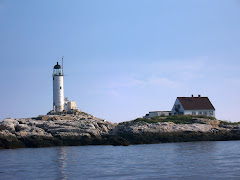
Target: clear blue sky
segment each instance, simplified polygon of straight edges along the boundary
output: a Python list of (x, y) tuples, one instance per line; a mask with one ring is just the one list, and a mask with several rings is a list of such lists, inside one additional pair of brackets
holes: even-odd
[(171, 110), (176, 97), (196, 95), (208, 96), (215, 107), (217, 118), (225, 120), (239, 121), (240, 79), (240, 1), (236, 0), (142, 0), (70, 0), (43, 0), (39, 1), (25, 0), (0, 0), (0, 120), (9, 117), (30, 117), (45, 114), (52, 109), (52, 69), (59, 57), (65, 56), (64, 70), (66, 75), (64, 81), (65, 95), (76, 102), (82, 110), (101, 118), (114, 122), (130, 120), (140, 117), (153, 110)]

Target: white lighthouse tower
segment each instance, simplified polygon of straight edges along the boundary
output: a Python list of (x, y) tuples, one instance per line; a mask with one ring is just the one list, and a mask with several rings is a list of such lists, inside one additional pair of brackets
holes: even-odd
[(53, 111), (56, 112), (60, 112), (64, 110), (64, 96), (63, 79), (63, 68), (57, 63), (53, 69)]

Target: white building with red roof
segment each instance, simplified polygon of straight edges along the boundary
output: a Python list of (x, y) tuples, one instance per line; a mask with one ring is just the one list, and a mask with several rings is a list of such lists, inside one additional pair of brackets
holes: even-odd
[(201, 97), (199, 94), (198, 97), (194, 97), (192, 94), (192, 97), (177, 97), (171, 112), (171, 115), (202, 115), (215, 117), (215, 109), (208, 97)]

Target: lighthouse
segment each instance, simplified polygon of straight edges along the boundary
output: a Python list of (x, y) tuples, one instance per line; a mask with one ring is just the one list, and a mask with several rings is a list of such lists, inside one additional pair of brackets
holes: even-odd
[(64, 96), (63, 79), (63, 70), (62, 66), (57, 63), (53, 69), (53, 111), (56, 112), (60, 112), (64, 110)]

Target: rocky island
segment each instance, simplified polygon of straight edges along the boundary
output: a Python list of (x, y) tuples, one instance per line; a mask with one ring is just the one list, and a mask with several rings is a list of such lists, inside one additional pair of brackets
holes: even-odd
[(58, 114), (54, 114), (50, 112), (46, 115), (30, 118), (21, 118), (17, 119), (7, 118), (0, 123), (0, 149), (19, 148), (24, 148), (60, 146), (94, 145), (121, 145), (158, 143), (175, 142), (198, 141), (208, 141), (231, 140), (240, 140), (240, 125), (237, 123), (230, 123), (218, 120), (210, 117), (190, 116), (172, 116), (164, 117), (142, 118), (117, 124), (118, 123), (112, 123), (89, 114), (78, 110), (75, 110), (71, 112), (62, 112)]

